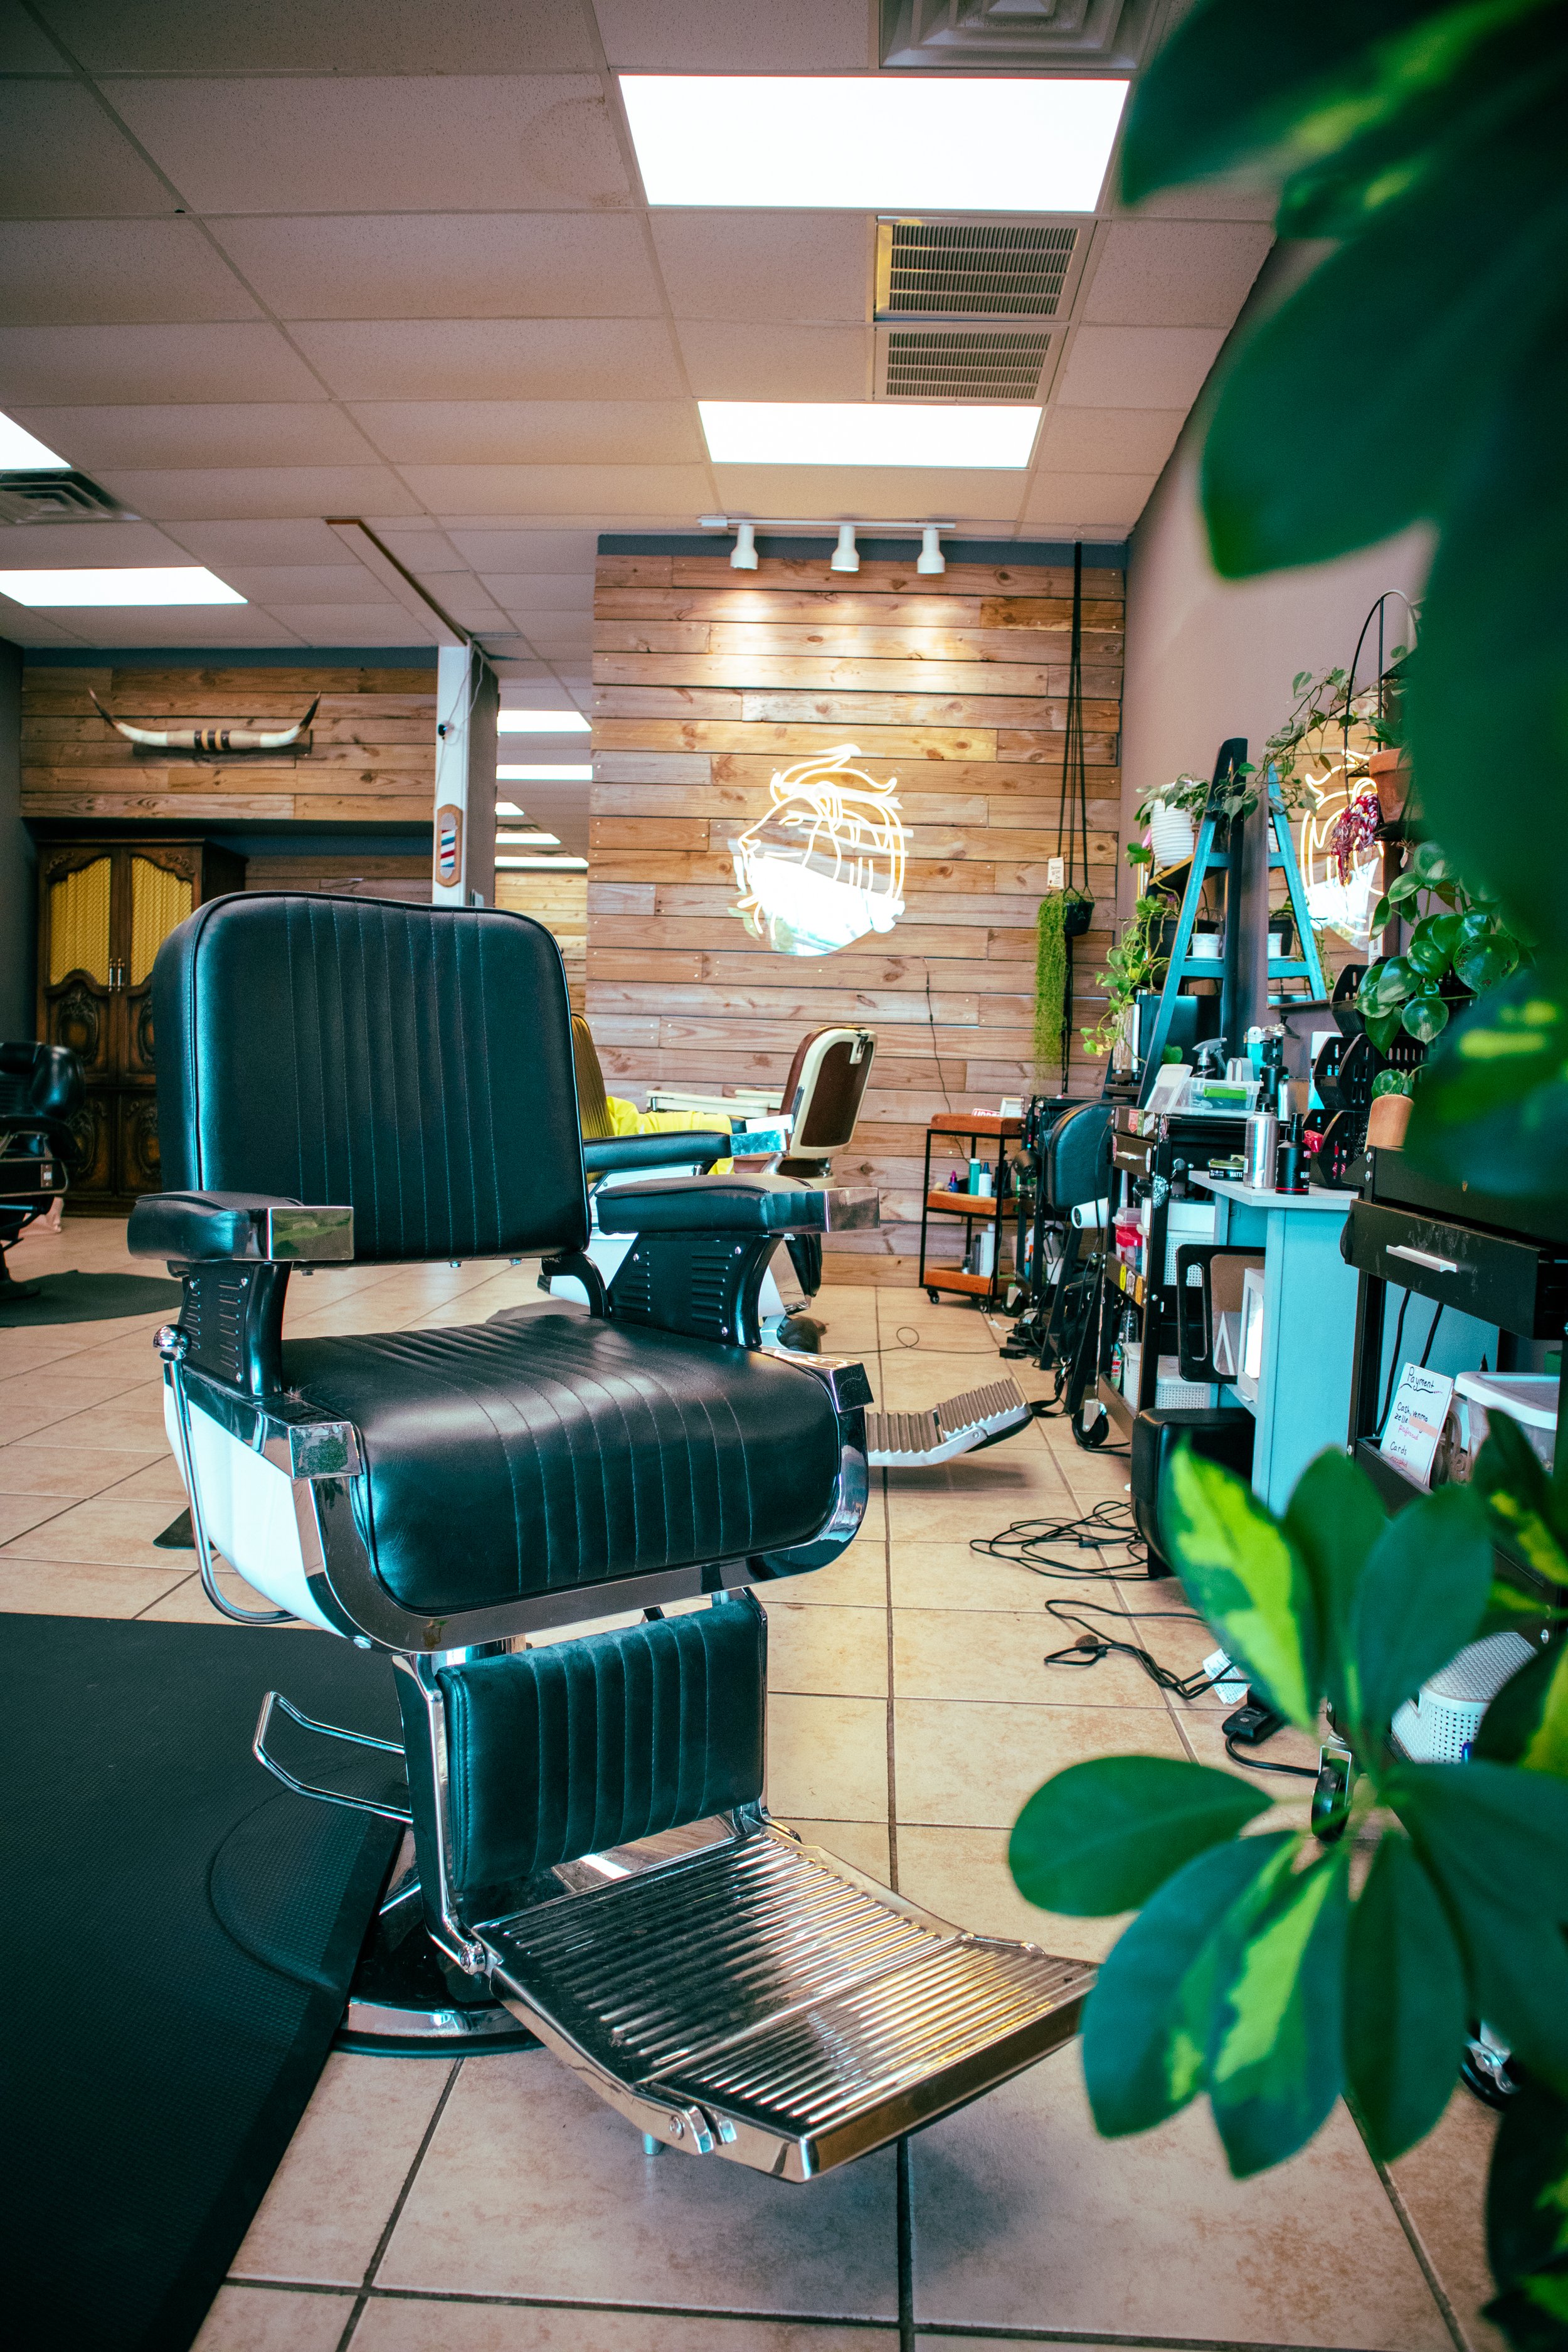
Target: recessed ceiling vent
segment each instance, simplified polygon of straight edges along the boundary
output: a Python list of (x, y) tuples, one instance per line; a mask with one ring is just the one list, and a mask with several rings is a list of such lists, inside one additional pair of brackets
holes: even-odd
[(97, 483), (74, 469), (50, 468), (43, 469), (0, 469), (0, 523), (17, 524), (91, 520), (140, 520)]
[(1078, 247), (1079, 230), (1076, 226), (1024, 222), (971, 222), (895, 220), (879, 224), (877, 313), (879, 319), (1056, 316)]
[(962, 400), (994, 403), (1031, 402), (1037, 397), (1042, 371), (1050, 348), (1051, 336), (1038, 331), (988, 332), (960, 329), (929, 330), (896, 329), (888, 333), (882, 397), (924, 401)]

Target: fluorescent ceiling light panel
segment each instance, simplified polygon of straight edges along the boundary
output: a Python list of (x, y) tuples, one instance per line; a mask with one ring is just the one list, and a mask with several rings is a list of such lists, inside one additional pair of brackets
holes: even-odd
[(205, 566), (16, 571), (0, 571), (0, 593), (25, 606), (36, 608), (208, 605), (243, 605), (248, 601), (220, 581)]
[(1122, 79), (982, 79), (804, 77), (690, 77), (626, 75), (619, 81), (648, 202), (654, 205), (983, 212), (1092, 212), (1098, 202), (1130, 84)]
[(68, 461), (61, 458), (5, 415), (0, 415), (0, 468), (14, 470), (68, 469)]
[(1042, 411), (1038, 406), (856, 403), (698, 402), (710, 458), (717, 463), (986, 469), (1026, 468)]
[(494, 861), (497, 869), (557, 870), (586, 872), (588, 861), (583, 857), (554, 856), (497, 855)]
[(538, 848), (560, 846), (560, 837), (547, 831), (529, 829), (516, 830), (499, 830), (496, 836), (498, 845), (511, 847), (526, 847)]
[(593, 770), (591, 764), (509, 764), (499, 766), (496, 772), (499, 782), (592, 782)]
[(513, 708), (500, 709), (498, 719), (498, 731), (501, 733), (533, 733), (560, 734), (590, 730), (590, 721), (576, 709), (529, 709)]
[(496, 814), (500, 817), (522, 818), (526, 813), (521, 806), (510, 801), (497, 801), (496, 805)]

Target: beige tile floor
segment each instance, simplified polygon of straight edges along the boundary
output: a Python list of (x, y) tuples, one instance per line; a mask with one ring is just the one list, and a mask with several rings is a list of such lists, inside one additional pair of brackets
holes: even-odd
[[(1205, 2108), (1132, 2142), (1096, 2139), (1072, 2047), (911, 2142), (910, 2225), (901, 2234), (891, 2150), (802, 2189), (671, 2154), (645, 2158), (636, 2134), (541, 2052), (449, 2063), (333, 2056), (198, 2341), (206, 2352), (894, 2352), (900, 2343), (1145, 2347), (1342, 2347), (1342, 2352), (1495, 2352), (1479, 2220), (1490, 2122), (1461, 2092), (1435, 2137), (1385, 2176), (1372, 2164), (1345, 2110), (1293, 2164), (1245, 2185), (1228, 2179)], [(770, 1803), (809, 1835), (951, 1919), (1093, 1958), (1109, 1948), (1118, 1924), (1055, 1918), (1026, 1907), (1005, 1872), (1006, 1829), (1046, 1774), (1072, 1759), (1126, 1748), (1224, 1762), (1216, 1701), (1171, 1701), (1126, 1660), (1074, 1672), (1040, 1664), (1073, 1635), (1045, 1615), (1052, 1593), (1134, 1612), (1181, 1606), (1167, 1586), (1050, 1581), (968, 1547), (1021, 1517), (1070, 1517), (1122, 1494), (1124, 1462), (1077, 1450), (1058, 1420), (942, 1471), (880, 1475), (862, 1533), (843, 1559), (770, 1603)], [(215, 1622), (186, 1554), (153, 1545), (182, 1498), (163, 1434), (151, 1317), (0, 1334), (0, 1609)], [(830, 1348), (865, 1359), (881, 1403), (929, 1404), (1002, 1370), (984, 1317), (917, 1293), (829, 1286), (821, 1301)], [(296, 1335), (469, 1321), (535, 1297), (531, 1266), (326, 1271), (293, 1285), (288, 1328)], [(20, 1252), (16, 1271), (132, 1270), (119, 1223), (79, 1218)], [(1161, 1621), (1121, 1629), (1185, 1672), (1211, 1644), (1200, 1627)], [(1307, 1746), (1287, 1734), (1268, 1752), (1300, 1761)]]

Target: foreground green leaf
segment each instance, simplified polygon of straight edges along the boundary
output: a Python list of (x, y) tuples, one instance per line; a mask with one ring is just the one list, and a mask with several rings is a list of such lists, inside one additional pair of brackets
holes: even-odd
[[(1472, 1489), (1483, 1496), (1503, 1538), (1539, 1576), (1556, 1585), (1568, 1586), (1568, 1526), (1558, 1493), (1520, 1425), (1501, 1412), (1489, 1416), (1488, 1436), (1477, 1458), (1471, 1480)], [(1539, 1604), (1526, 1604), (1532, 1612)]]
[(1424, 2137), (1441, 2117), (1454, 2088), (1467, 2023), (1464, 1962), (1440, 1898), (1405, 1834), (1391, 1829), (1379, 1843), (1366, 1884), (1352, 1912), (1347, 1962), (1345, 2038), (1347, 2078), (1373, 2152), (1389, 2162)]
[(1189, 1597), (1233, 1660), (1281, 1715), (1305, 1731), (1315, 1728), (1322, 1676), (1315, 1597), (1305, 1563), (1280, 1524), (1239, 1476), (1183, 1446), (1173, 1454), (1163, 1484), (1162, 1516), (1173, 1558)]
[(1568, 1779), (1568, 1643), (1542, 1651), (1510, 1678), (1487, 1708), (1473, 1749), (1476, 1757)]
[(1352, 1705), (1352, 1608), (1356, 1589), (1368, 1559), (1386, 1524), (1386, 1514), (1368, 1475), (1340, 1449), (1330, 1449), (1316, 1456), (1293, 1489), (1284, 1517), (1284, 1529), (1304, 1562), (1314, 1593), (1321, 1641), (1325, 1685), (1337, 1715), (1348, 1721)]
[(1110, 1916), (1142, 1904), (1194, 1854), (1236, 1837), (1247, 1822), (1269, 1808), (1270, 1799), (1234, 1775), (1183, 1760), (1131, 1754), (1086, 1761), (1058, 1773), (1030, 1798), (1015, 1825), (1009, 1846), (1009, 1867), (1025, 1898), (1041, 1908), (1076, 1916)]
[(1287, 1869), (1302, 1843), (1300, 1836), (1285, 1833), (1246, 1838), (1201, 1854), (1164, 1885), (1121, 1937), (1102, 1966), (1085, 2009), (1082, 2032), (1085, 2080), (1097, 2129), (1105, 2137), (1145, 2131), (1184, 2107), (1205, 2085), (1215, 1988), (1212, 1973), (1221, 1928), (1237, 1906), (1258, 1902)]
[(1436, 1880), (1463, 1943), (1473, 2011), (1501, 2033), (1527, 2065), (1561, 2090), (1568, 2090), (1568, 1952), (1560, 1924), (1568, 1909), (1568, 1781), (1483, 1760), (1457, 1765), (1399, 1764), (1384, 1782), (1383, 1794), (1412, 1832), (1422, 1859)]
[(1531, 971), (1520, 971), (1482, 998), (1447, 1030), (1430, 1060), (1417, 1094), (1405, 1147), (1415, 1166), (1447, 1183), (1468, 1182), (1508, 1198), (1556, 1196), (1568, 1150), (1568, 960), (1560, 957)]
[[(1349, 1849), (1338, 1844), (1319, 1855), (1306, 1869), (1278, 1883), (1261, 1916), (1247, 1920), (1237, 1940), (1236, 1965), (1221, 1990), (1208, 2065), (1210, 2103), (1233, 2176), (1243, 2179), (1283, 2160), (1307, 2143), (1326, 2118), (1343, 2087), (1343, 1962), (1349, 1915)], [(1236, 1930), (1228, 1925), (1221, 1930), (1222, 1944)]]
[(1473, 1638), (1488, 1602), (1492, 1575), (1492, 1544), (1484, 1504), (1463, 1486), (1448, 1486), (1415, 1502), (1388, 1521), (1372, 1551), (1356, 1589), (1352, 1612), (1350, 1698), (1352, 1724), (1368, 1739), (1380, 1738), (1400, 1705)]
[(1530, 2084), (1510, 2103), (1498, 2134), (1488, 2185), (1487, 2231), (1489, 2265), (1502, 2292), (1483, 2315), (1505, 2330), (1520, 2352), (1560, 2352), (1568, 2318), (1568, 2104), (1540, 2084)]

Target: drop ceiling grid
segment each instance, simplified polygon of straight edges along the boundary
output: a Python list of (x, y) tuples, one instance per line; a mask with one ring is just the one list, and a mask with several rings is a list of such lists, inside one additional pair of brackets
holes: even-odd
[[(324, 512), (362, 513), (452, 613), (489, 640), (508, 673), (582, 698), (592, 530), (691, 527), (695, 513), (767, 490), (762, 511), (952, 512), (990, 536), (1049, 532), (1054, 523), (1121, 535), (1159, 466), (1051, 466), (1048, 425), (1018, 475), (816, 473), (712, 467), (696, 423), (692, 396), (757, 397), (869, 396), (875, 362), (871, 312), (874, 222), (868, 215), (657, 213), (643, 205), (613, 69), (856, 71), (875, 64), (875, 11), (856, 0), (804, 0), (789, 11), (722, 0), (477, 0), (431, 14), (341, 0), (322, 24), (265, 2), (238, 15), (182, 0), (41, 0), (36, 13), (60, 51), (58, 71), (40, 71), (37, 39), (0, 86), (12, 122), (47, 112), (42, 163), (14, 163), (6, 236), (16, 323), (0, 323), (0, 403), (148, 517), (142, 559), (226, 563), (258, 592), (226, 625), (290, 643), (369, 642), (377, 625), (407, 639), (409, 618), (319, 525)], [(1224, 333), (1269, 236), (1228, 196), (1215, 223), (1161, 217), (1162, 255), (1103, 203), (1062, 336), (1047, 419), (1072, 409), (1060, 396), (1085, 325), (1102, 377), (1129, 328), (1141, 332), (1149, 365), (1193, 373), (1194, 325), (1175, 324), (1185, 272)], [(503, 548), (524, 533), (578, 536), (560, 592), (522, 588)], [(119, 615), (7, 614), (5, 628), (34, 643), (127, 643)], [(30, 562), (100, 562), (100, 525), (31, 533)], [(226, 533), (319, 531), (330, 552), (249, 553)], [(214, 642), (212, 614), (153, 616), (165, 641)], [(1142, 424), (1106, 438), (1101, 456), (1157, 446), (1164, 427)], [(1183, 401), (1140, 400), (1139, 411), (1185, 415)], [(1110, 254), (1110, 306), (1093, 292)]]

